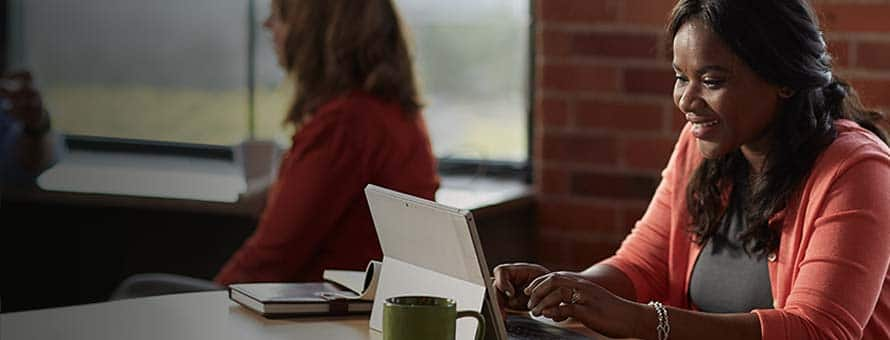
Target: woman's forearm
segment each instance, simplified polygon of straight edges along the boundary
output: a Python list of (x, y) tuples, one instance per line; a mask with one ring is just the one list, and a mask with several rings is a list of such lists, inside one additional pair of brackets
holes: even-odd
[[(755, 314), (749, 313), (722, 314), (698, 312), (668, 307), (668, 318), (671, 328), (670, 339), (710, 339), (733, 340), (756, 340), (761, 338), (759, 319)], [(597, 264), (581, 272), (582, 276), (626, 300), (635, 301), (636, 295), (633, 284), (628, 277), (619, 270), (608, 265)], [(621, 323), (628, 323), (635, 326), (629, 329), (630, 334), (612, 334), (617, 336), (647, 339), (658, 339), (657, 331), (658, 321), (657, 313), (653, 307), (643, 303), (632, 303), (633, 307), (628, 309), (629, 316)]]
[(632, 281), (621, 271), (611, 266), (602, 264), (596, 264), (579, 273), (584, 277), (592, 282), (601, 286), (616, 295), (627, 300), (636, 301), (636, 294)]
[[(678, 308), (666, 307), (668, 311), (668, 320), (670, 327), (669, 338), (673, 340), (696, 339), (745, 340), (761, 340), (761, 331), (759, 319), (755, 313), (742, 313), (722, 314), (697, 312)], [(646, 304), (635, 303), (633, 309), (636, 316), (629, 318), (635, 326), (630, 334), (614, 334), (623, 337), (628, 337), (644, 339), (658, 339), (657, 328), (659, 324), (655, 308)]]
[(657, 309), (646, 301), (640, 303), (633, 300), (635, 294), (632, 283), (629, 278), (616, 268), (605, 264), (595, 265), (580, 273), (555, 272), (539, 277), (526, 288), (529, 295), (529, 304), (534, 315), (541, 315), (560, 321), (568, 317), (575, 318), (589, 328), (609, 337), (622, 338), (659, 339), (658, 332), (659, 325), (670, 326), (669, 339), (757, 340), (761, 338), (760, 320), (756, 314), (748, 313), (723, 314), (698, 312), (665, 306), (668, 315), (662, 314), (661, 321)]

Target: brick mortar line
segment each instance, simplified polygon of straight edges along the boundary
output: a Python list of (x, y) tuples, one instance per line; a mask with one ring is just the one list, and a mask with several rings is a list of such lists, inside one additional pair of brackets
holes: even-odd
[(887, 4), (886, 0), (813, 0), (813, 3), (818, 11), (822, 9), (817, 5), (822, 4)]
[(650, 130), (652, 131), (624, 129), (618, 130), (614, 128), (605, 128), (570, 126), (565, 127), (541, 127), (544, 133), (541, 134), (541, 137), (548, 137), (554, 134), (562, 136), (593, 137), (620, 137), (615, 140), (625, 140), (635, 138), (660, 138), (677, 139), (678, 133), (671, 131), (664, 131), (664, 129)]
[(625, 104), (631, 104), (654, 105), (665, 107), (669, 110), (673, 110), (674, 106), (672, 97), (663, 98), (656, 96), (647, 95), (643, 97), (636, 95), (626, 95), (623, 93), (611, 93), (605, 94), (591, 93), (579, 94), (574, 92), (556, 91), (551, 90), (544, 92), (538, 88), (537, 97), (549, 100), (578, 101), (600, 101), (608, 103)]
[(546, 30), (554, 30), (569, 33), (589, 33), (593, 32), (612, 33), (639, 33), (661, 35), (665, 34), (662, 25), (658, 27), (619, 21), (606, 23), (585, 23), (560, 21), (540, 20), (535, 28), (536, 32), (542, 32)]
[(662, 169), (637, 169), (619, 168), (614, 166), (595, 164), (588, 164), (576, 162), (552, 161), (546, 161), (547, 164), (541, 165), (543, 170), (562, 170), (572, 172), (578, 174), (600, 174), (612, 176), (622, 176), (622, 175), (638, 177), (660, 178)]
[(535, 56), (536, 62), (536, 66), (546, 66), (550, 65), (559, 66), (607, 66), (630, 67), (649, 70), (672, 70), (671, 62), (663, 58), (655, 57), (626, 57), (622, 58), (618, 57), (586, 56), (549, 56), (541, 54)]
[(536, 89), (536, 95), (546, 96), (546, 98), (570, 100), (592, 100), (615, 101), (614, 99), (640, 102), (645, 103), (667, 103), (673, 105), (672, 92), (673, 89), (666, 89), (666, 94), (639, 94), (620, 91), (611, 92), (603, 91), (575, 91), (551, 90), (540, 87)]
[[(648, 138), (657, 138), (676, 139), (679, 135), (680, 128), (666, 127), (650, 130), (613, 128), (609, 127), (590, 127), (575, 125), (567, 125), (564, 126), (540, 127), (543, 133), (535, 135), (544, 138), (558, 136), (598, 137), (628, 137), (626, 138), (616, 138), (616, 140), (622, 140)], [(577, 115), (573, 118), (577, 119)]]
[[(652, 59), (627, 59), (593, 58), (580, 57), (574, 58), (542, 58), (538, 57), (538, 67), (551, 66), (596, 66), (619, 67), (615, 71), (640, 70), (654, 71), (670, 69), (670, 63), (659, 61)], [(849, 74), (859, 78), (872, 79), (890, 79), (890, 69), (871, 69), (859, 66), (859, 48), (858, 44), (851, 44), (848, 50), (848, 62), (849, 66), (841, 67), (837, 67), (836, 71), (841, 74)], [(623, 76), (621, 80), (623, 83)]]
[(581, 197), (574, 195), (542, 194), (538, 194), (538, 197), (547, 197), (548, 202), (579, 205), (587, 205), (610, 206), (619, 209), (633, 209), (642, 208), (645, 210), (649, 203), (649, 199), (644, 200), (640, 199), (633, 200), (627, 199), (620, 199), (588, 197)]
[[(546, 31), (553, 31), (563, 33), (611, 33), (644, 34), (655, 35), (658, 40), (663, 41), (669, 39), (663, 29), (659, 28), (629, 24), (600, 24), (556, 23), (541, 21), (535, 29), (536, 33), (542, 34)], [(890, 41), (890, 37), (887, 36), (889, 32), (835, 30), (827, 26), (826, 37), (829, 41), (837, 39), (861, 39), (881, 41)]]
[(890, 80), (890, 69), (885, 70), (881, 70), (860, 68), (850, 69), (852, 68), (839, 68), (836, 72), (842, 76), (846, 77), (846, 80), (852, 79), (873, 80)]
[(650, 131), (625, 129), (605, 128), (569, 126), (565, 127), (541, 127), (542, 132), (539, 136), (543, 138), (554, 136), (591, 137), (620, 137), (614, 140), (624, 140), (636, 138), (662, 138), (675, 139), (678, 137), (678, 133), (671, 131), (654, 130)]
[[(577, 174), (594, 174), (592, 173), (611, 175), (631, 175), (637, 177), (647, 177), (655, 179), (660, 178), (660, 174), (663, 168), (653, 169), (646, 169), (637, 167), (617, 166), (608, 167), (600, 165), (589, 165), (581, 163), (556, 161), (548, 161), (548, 163), (557, 163), (561, 165), (560, 169), (570, 171)], [(665, 160), (665, 165), (667, 165), (667, 160)]]
[(543, 229), (539, 228), (539, 237), (549, 237), (567, 241), (582, 242), (620, 242), (627, 236), (626, 232), (620, 235), (611, 233), (606, 233), (598, 232), (594, 229), (595, 225), (591, 225), (591, 230), (586, 232), (582, 231), (571, 231), (547, 229)]
[(833, 41), (840, 42), (890, 42), (890, 32), (864, 32), (842, 31), (836, 31), (834, 32), (830, 31), (825, 33), (826, 40), (830, 46)]

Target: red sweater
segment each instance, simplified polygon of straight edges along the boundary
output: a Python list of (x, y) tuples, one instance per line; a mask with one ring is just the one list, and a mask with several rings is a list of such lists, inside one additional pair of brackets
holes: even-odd
[(374, 184), (433, 200), (438, 184), (435, 160), (423, 120), (420, 115), (407, 116), (398, 105), (381, 101), (367, 94), (357, 92), (322, 105), (313, 116), (293, 137), (291, 147), (282, 159), (277, 179), (270, 189), (265, 209), (254, 233), (222, 268), (215, 278), (216, 283), (321, 281), (323, 269), (364, 270), (369, 260), (383, 258), (363, 189), (368, 184)]
[[(767, 257), (774, 309), (754, 310), (760, 321), (762, 340), (794, 339), (886, 339), (890, 338), (890, 212), (890, 150), (873, 135), (850, 120), (838, 120), (836, 124), (839, 136), (817, 159), (801, 190), (785, 208), (770, 219), (770, 226), (782, 228), (778, 250)], [(657, 300), (678, 307), (689, 308), (689, 278), (701, 248), (691, 241), (687, 229), (691, 221), (686, 209), (686, 183), (702, 159), (688, 125), (683, 132), (647, 211), (615, 255), (603, 262), (622, 271), (633, 282), (638, 302)]]

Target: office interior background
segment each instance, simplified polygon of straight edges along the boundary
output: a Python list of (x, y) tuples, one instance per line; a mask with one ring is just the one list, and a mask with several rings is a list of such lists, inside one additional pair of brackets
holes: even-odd
[[(424, 113), (443, 175), (495, 176), (529, 184), (534, 203), (518, 207), (530, 228), (530, 243), (498, 244), (497, 248), (524, 247), (528, 258), (554, 269), (580, 269), (612, 254), (646, 208), (684, 120), (670, 100), (674, 77), (664, 26), (674, 0), (396, 0), (414, 41), (418, 69), (427, 105)], [(234, 145), (248, 138), (274, 139), (286, 148), (291, 132), (280, 126), (289, 93), (287, 81), (277, 67), (269, 38), (259, 25), (268, 12), (268, 0), (167, 0), (150, 2), (111, 0), (4, 0), (5, 52), (11, 67), (31, 68), (53, 114), (54, 126), (67, 134), (206, 145)], [(230, 254), (255, 224), (255, 216), (201, 216), (197, 213), (151, 209), (124, 211), (116, 208), (30, 204), (20, 211), (52, 214), (86, 222), (75, 232), (60, 224), (51, 229), (22, 231), (3, 217), (3, 244), (22, 243), (33, 252), (63, 251), (23, 272), (17, 284), (4, 283), (3, 294), (30, 285), (55, 287), (58, 281), (69, 282), (80, 297), (20, 306), (24, 309), (97, 300), (112, 284), (109, 278), (98, 289), (87, 288), (109, 268), (118, 268), (114, 280), (126, 273), (121, 264), (207, 277), (218, 268), (206, 265)], [(815, 0), (838, 71), (858, 89), (866, 104), (886, 111), (890, 108), (890, 20), (890, 4), (881, 1)], [(183, 258), (175, 249), (189, 248), (182, 235), (206, 235), (205, 244), (226, 244), (206, 254)], [(144, 228), (139, 234), (113, 229), (110, 224), (123, 228)], [(188, 273), (189, 261), (204, 267)], [(4, 264), (9, 264), (14, 253), (4, 252)], [(10, 206), (6, 201), (1, 213), (8, 217)], [(192, 230), (182, 225), (199, 220)], [(233, 232), (218, 232), (231, 225)], [(148, 263), (168, 263), (160, 268)]]

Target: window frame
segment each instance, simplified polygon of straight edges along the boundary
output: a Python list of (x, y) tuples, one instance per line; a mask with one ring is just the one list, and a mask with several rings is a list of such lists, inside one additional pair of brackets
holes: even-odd
[[(529, 0), (528, 61), (527, 68), (527, 106), (525, 114), (527, 141), (526, 145), (527, 157), (524, 162), (508, 161), (498, 161), (464, 158), (438, 158), (440, 175), (467, 175), (516, 179), (530, 184), (532, 180), (532, 171), (535, 104), (535, 42), (537, 22), (535, 16), (536, 0)], [(85, 140), (94, 141), (106, 146), (118, 141), (128, 150), (138, 150), (140, 144), (150, 150), (177, 150), (177, 154), (185, 150), (191, 150), (184, 153), (198, 156), (203, 149), (207, 154), (218, 155), (222, 146), (159, 141), (73, 135), (65, 134), (67, 143), (74, 143), (79, 146), (96, 145), (92, 143), (81, 143)], [(244, 118), (248, 120), (248, 136), (252, 137), (255, 129), (254, 98), (256, 40), (254, 29), (257, 19), (253, 10), (254, 0), (249, 0), (249, 8), (246, 20), (249, 27), (247, 68), (248, 72), (248, 109)], [(0, 58), (0, 67), (5, 71), (11, 61), (11, 34), (14, 30), (10, 26), (13, 21), (9, 0), (0, 0), (0, 46), (5, 51)]]
[(7, 0), (0, 0), (0, 48), (6, 53), (0, 53), (0, 72), (6, 72), (10, 61), (8, 60), (10, 51), (9, 39), (9, 35), (11, 31), (9, 26), (10, 22), (9, 4)]
[(527, 156), (525, 162), (507, 161), (497, 161), (462, 158), (438, 158), (439, 170), (440, 175), (471, 175), (478, 176), (517, 179), (530, 184), (533, 178), (532, 160), (533, 160), (535, 100), (536, 93), (535, 88), (535, 71), (536, 57), (535, 48), (537, 23), (535, 11), (537, 0), (529, 0), (529, 23), (527, 51), (528, 55), (527, 74), (527, 106), (525, 114), (527, 139), (526, 144)]

